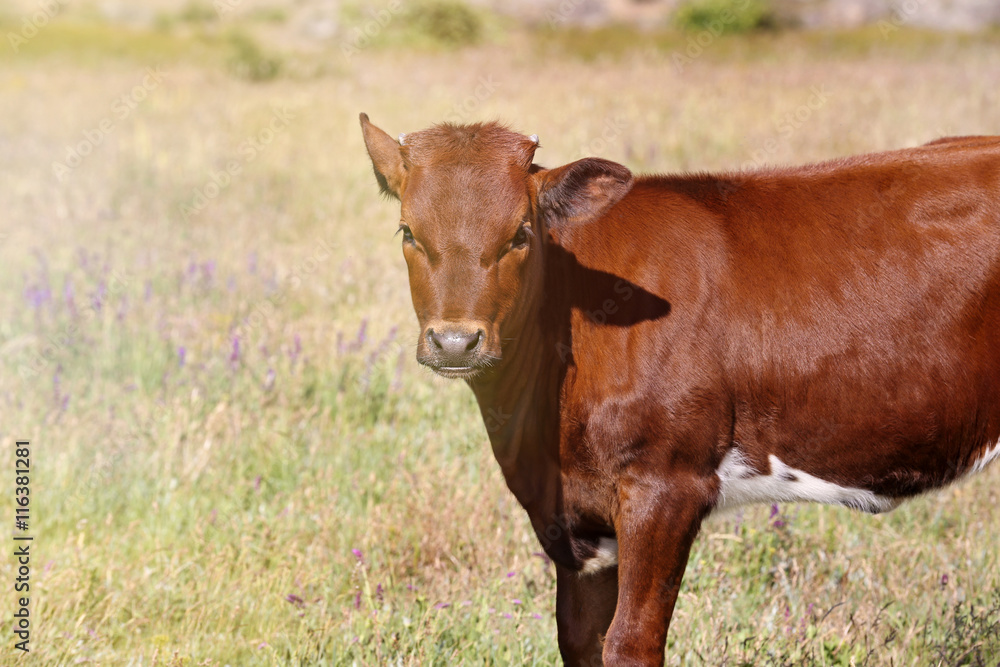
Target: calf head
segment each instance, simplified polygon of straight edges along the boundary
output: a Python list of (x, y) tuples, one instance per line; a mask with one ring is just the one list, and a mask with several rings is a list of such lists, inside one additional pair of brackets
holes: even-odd
[(503, 359), (503, 342), (515, 339), (538, 302), (543, 276), (543, 239), (558, 225), (575, 224), (597, 218), (629, 190), (633, 176), (623, 165), (590, 157), (550, 171), (532, 164), (538, 138), (517, 134), (496, 123), (462, 125), (444, 124), (393, 139), (361, 114), (362, 133), (382, 192), (401, 201), (400, 237), (408, 271), (412, 300), (421, 328), (417, 346), (417, 360), (444, 376), (471, 379), (498, 365)]

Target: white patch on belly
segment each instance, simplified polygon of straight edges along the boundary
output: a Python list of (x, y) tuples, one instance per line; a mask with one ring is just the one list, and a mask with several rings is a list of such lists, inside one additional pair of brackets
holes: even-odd
[(846, 506), (872, 513), (887, 512), (900, 504), (900, 500), (877, 495), (869, 490), (840, 486), (788, 466), (774, 455), (769, 455), (770, 473), (765, 475), (753, 468), (738, 449), (733, 448), (725, 456), (717, 472), (721, 484), (719, 501), (714, 511), (724, 510), (746, 504), (807, 501)]
[(991, 449), (987, 449), (984, 453), (973, 465), (968, 474), (975, 474), (981, 472), (992, 462), (1000, 457), (1000, 442), (997, 442)]
[(618, 559), (618, 543), (616, 538), (600, 537), (595, 555), (584, 562), (581, 572), (585, 574), (592, 574), (604, 569), (617, 565)]

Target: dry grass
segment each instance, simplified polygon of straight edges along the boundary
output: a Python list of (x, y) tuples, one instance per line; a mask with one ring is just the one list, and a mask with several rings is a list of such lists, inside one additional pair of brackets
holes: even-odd
[[(758, 162), (797, 162), (920, 143), (944, 134), (996, 133), (1000, 53), (983, 40), (932, 42), (924, 55), (871, 40), (872, 48), (828, 57), (812, 40), (724, 41), (677, 72), (670, 49), (639, 49), (589, 61), (525, 34), (474, 50), (402, 52), (381, 44), (347, 61), (339, 52), (285, 55), (296, 65), (268, 83), (248, 83), (226, 72), (224, 41), (203, 41), (206, 55), (193, 57), (168, 36), (152, 55), (145, 47), (78, 59), (60, 45), (6, 60), (0, 78), (3, 238), (0, 248), (0, 419), (5, 443), (27, 435), (33, 439), (33, 628), (30, 659), (0, 646), (5, 664), (549, 664), (557, 657), (552, 611), (554, 582), (522, 513), (504, 488), (468, 391), (420, 370), (411, 357), (415, 324), (395, 232), (395, 207), (379, 199), (356, 122), (360, 110), (393, 134), (448, 119), (502, 118), (543, 140), (537, 159), (552, 166), (592, 152), (644, 171), (730, 169)], [(997, 652), (989, 624), (954, 626), (975, 616), (952, 605), (987, 598), (1000, 587), (1000, 467), (971, 481), (873, 518), (834, 508), (782, 505), (778, 527), (765, 507), (711, 522), (698, 542), (673, 627), (670, 665), (937, 665), (937, 647)], [(113, 129), (62, 183), (51, 167), (108, 116)], [(158, 57), (165, 61), (163, 80), (123, 120), (114, 116), (114, 101), (137, 85)], [(201, 211), (184, 213), (201, 190), (234, 160), (241, 170)], [(243, 144), (269, 127), (278, 106), (291, 117), (250, 160)], [(0, 581), (13, 581), (13, 562), (1, 560)], [(0, 495), (12, 498), (13, 478), (3, 475)]]

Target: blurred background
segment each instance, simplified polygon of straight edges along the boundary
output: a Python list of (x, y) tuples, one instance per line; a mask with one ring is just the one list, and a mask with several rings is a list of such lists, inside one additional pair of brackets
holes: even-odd
[[(499, 119), (542, 140), (535, 160), (551, 167), (591, 154), (615, 160), (638, 172), (750, 169), (916, 145), (946, 135), (999, 132), (1000, 3), (983, 0), (564, 0), (540, 1), (377, 0), (371, 3), (306, 0), (95, 1), (6, 0), (0, 6), (0, 429), (8, 472), (0, 476), (3, 518), (14, 522), (14, 438), (32, 439), (32, 653), (16, 652), (9, 632), (0, 648), (2, 664), (203, 665), (552, 664), (555, 660), (554, 573), (499, 474), (471, 393), (416, 366), (416, 326), (396, 230), (397, 204), (380, 199), (356, 119), (362, 110), (393, 136), (439, 123)], [(670, 635), (670, 665), (994, 665), (1000, 652), (1000, 466), (972, 480), (874, 518), (831, 507), (780, 505), (712, 519), (696, 546)], [(15, 609), (15, 562), (0, 558), (0, 613)]]

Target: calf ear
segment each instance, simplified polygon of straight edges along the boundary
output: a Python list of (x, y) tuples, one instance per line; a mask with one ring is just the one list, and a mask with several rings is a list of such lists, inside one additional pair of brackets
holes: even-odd
[(536, 176), (539, 209), (549, 220), (575, 223), (597, 218), (622, 198), (632, 188), (633, 176), (629, 169), (617, 163), (599, 158), (585, 158), (561, 167), (538, 172)]
[(399, 199), (401, 194), (405, 173), (405, 169), (399, 143), (382, 130), (370, 123), (367, 114), (361, 112), (360, 119), (363, 134), (367, 150), (372, 162), (376, 178), (383, 193)]

